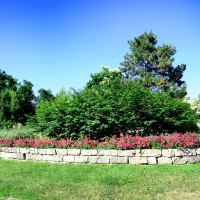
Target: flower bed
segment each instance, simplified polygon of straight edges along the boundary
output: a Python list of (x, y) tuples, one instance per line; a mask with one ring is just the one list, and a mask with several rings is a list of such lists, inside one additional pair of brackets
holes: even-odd
[(87, 138), (83, 138), (79, 140), (74, 141), (68, 138), (59, 140), (51, 139), (41, 139), (35, 140), (37, 139), (22, 138), (18, 139), (12, 138), (6, 139), (0, 138), (0, 147), (24, 147), (29, 148), (27, 147), (42, 148), (62, 148), (67, 149), (71, 148), (76, 149), (119, 149), (123, 150), (144, 149), (185, 149), (200, 148), (200, 136), (194, 133), (180, 134), (182, 133), (176, 133), (166, 136), (163, 135), (159, 136), (141, 137), (137, 135), (135, 136), (120, 134), (120, 137), (114, 136), (110, 138), (106, 138), (104, 141), (94, 140)]
[(182, 134), (178, 133), (173, 135), (163, 136), (145, 137), (126, 135), (121, 134), (119, 137), (114, 136), (110, 138), (106, 138), (104, 141), (92, 140), (89, 137), (74, 141), (68, 138), (60, 140), (48, 139), (38, 140), (25, 138), (17, 139), (12, 138), (8, 139), (0, 139), (0, 158), (7, 159), (41, 161), (55, 162), (70, 163), (86, 163), (109, 164), (115, 163), (122, 164), (162, 164), (183, 164), (200, 162), (200, 136), (194, 133)]

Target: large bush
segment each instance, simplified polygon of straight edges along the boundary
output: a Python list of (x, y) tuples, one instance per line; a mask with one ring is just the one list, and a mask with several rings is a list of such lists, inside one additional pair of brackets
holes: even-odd
[(120, 81), (113, 81), (109, 86), (105, 85), (96, 85), (90, 89), (86, 89), (78, 95), (74, 97), (68, 108), (67, 112), (66, 121), (66, 131), (68, 135), (72, 134), (74, 136), (89, 136), (93, 138), (99, 138), (112, 135), (116, 133), (125, 132), (130, 129), (137, 127), (137, 123), (139, 119), (139, 115), (137, 115), (138, 109), (140, 108), (141, 104), (139, 97), (145, 96), (146, 91), (142, 89), (139, 85), (135, 85), (127, 83), (126, 85), (121, 85)]
[(70, 94), (71, 93), (67, 93), (63, 88), (56, 97), (56, 98), (49, 101), (45, 100), (41, 100), (38, 105), (36, 109), (36, 115), (31, 119), (30, 124), (35, 130), (35, 132), (40, 133), (41, 133), (46, 136), (58, 138), (66, 136), (65, 129), (66, 120), (65, 119), (67, 115), (67, 109), (69, 104)]
[[(154, 134), (166, 132), (171, 133), (175, 131), (182, 132), (189, 131), (193, 131), (197, 129), (196, 124), (196, 113), (191, 109), (189, 104), (185, 103), (180, 100), (171, 98), (169, 94), (158, 92), (152, 92), (146, 89), (142, 86), (131, 81), (128, 81), (124, 84), (119, 76), (114, 77), (105, 75), (110, 71), (104, 72), (109, 69), (104, 69), (103, 72), (105, 76), (98, 81), (90, 82), (85, 89), (79, 92), (69, 93), (62, 92), (56, 96), (55, 100), (49, 101), (44, 101), (40, 102), (36, 110), (36, 130), (42, 132), (45, 136), (58, 138), (67, 137), (75, 138), (82, 137), (90, 137), (96, 139), (107, 137), (116, 134), (118, 135), (122, 132), (142, 130), (144, 134)], [(98, 74), (95, 75), (97, 80)], [(99, 75), (103, 76), (100, 72)]]

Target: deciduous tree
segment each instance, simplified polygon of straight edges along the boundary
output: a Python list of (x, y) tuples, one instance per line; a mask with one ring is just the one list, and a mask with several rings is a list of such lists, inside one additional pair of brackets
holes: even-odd
[(24, 79), (23, 84), (17, 82), (17, 79), (14, 78), (10, 75), (6, 74), (6, 72), (0, 70), (0, 128), (6, 127), (10, 127), (10, 126), (15, 124), (16, 123), (25, 123), (29, 117), (35, 113), (35, 96), (32, 89), (33, 85), (31, 82), (25, 80)]

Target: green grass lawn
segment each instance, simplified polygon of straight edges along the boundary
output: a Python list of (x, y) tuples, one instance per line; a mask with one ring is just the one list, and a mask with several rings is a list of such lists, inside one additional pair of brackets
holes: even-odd
[(13, 161), (0, 159), (0, 199), (18, 199), (29, 200), (46, 199), (50, 200), (77, 199), (109, 199), (107, 200), (124, 199), (142, 200), (149, 199), (164, 199), (168, 200), (173, 199), (180, 200), (187, 199), (200, 200), (200, 164), (182, 165), (167, 165), (141, 166), (121, 165), (114, 164), (110, 165), (90, 164), (63, 164), (49, 163)]

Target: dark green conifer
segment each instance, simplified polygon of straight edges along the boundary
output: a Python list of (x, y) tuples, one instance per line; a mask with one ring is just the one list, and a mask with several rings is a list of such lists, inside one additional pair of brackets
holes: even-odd
[(157, 37), (152, 31), (149, 33), (145, 33), (134, 39), (133, 41), (129, 40), (128, 43), (130, 46), (131, 53), (127, 53), (124, 57), (124, 62), (120, 63), (123, 67), (121, 68), (124, 73), (126, 78), (134, 80), (134, 81), (143, 83), (144, 87), (151, 89), (153, 91), (160, 91), (169, 93), (173, 98), (182, 98), (187, 94), (186, 90), (186, 86), (185, 82), (181, 80), (181, 79), (186, 68), (186, 64), (182, 64), (175, 67), (172, 64), (174, 60), (173, 56), (176, 52), (176, 48), (169, 45), (156, 46), (157, 42)]

